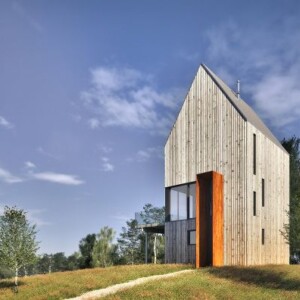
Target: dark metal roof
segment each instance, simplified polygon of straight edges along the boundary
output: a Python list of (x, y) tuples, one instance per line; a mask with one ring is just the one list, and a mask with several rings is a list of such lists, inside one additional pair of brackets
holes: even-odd
[(238, 98), (234, 92), (215, 74), (205, 65), (201, 63), (201, 66), (207, 73), (226, 96), (231, 103), (236, 109), (244, 119), (250, 123), (259, 130), (267, 137), (279, 147), (287, 153), (287, 152), (278, 140), (272, 133), (264, 123), (247, 103), (240, 98)]

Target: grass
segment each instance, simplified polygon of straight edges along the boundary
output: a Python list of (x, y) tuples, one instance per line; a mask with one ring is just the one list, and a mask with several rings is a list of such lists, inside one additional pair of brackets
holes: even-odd
[(120, 299), (199, 299), (294, 299), (300, 299), (300, 266), (295, 265), (291, 266), (275, 266), (253, 267), (236, 267), (206, 268), (202, 269), (170, 279), (166, 279), (159, 282), (152, 282), (109, 296), (103, 299), (117, 300)]
[(61, 272), (44, 275), (40, 275), (30, 276), (26, 278), (20, 278), (19, 293), (14, 294), (12, 290), (13, 284), (13, 280), (0, 280), (0, 299), (10, 300), (11, 299), (28, 299), (32, 300), (53, 299), (64, 299), (80, 295), (85, 292), (96, 289), (104, 288), (114, 284), (125, 282), (142, 277), (168, 273), (190, 268), (190, 266), (182, 265), (137, 265), (133, 266), (119, 266), (104, 268), (89, 269), (70, 272)]
[[(104, 298), (114, 300), (124, 299), (218, 299), (300, 299), (300, 265), (287, 266), (239, 267), (205, 268), (173, 278), (150, 282)], [(39, 275), (20, 279), (19, 294), (12, 293), (13, 280), (0, 280), (0, 299), (63, 299), (73, 297), (88, 291), (105, 287), (142, 277), (167, 273), (192, 268), (186, 265), (139, 265), (135, 266), (120, 266), (103, 269), (99, 268), (69, 272), (54, 273), (49, 275)]]

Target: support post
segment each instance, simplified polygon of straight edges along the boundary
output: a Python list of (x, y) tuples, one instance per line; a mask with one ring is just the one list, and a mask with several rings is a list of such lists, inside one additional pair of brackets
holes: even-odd
[(148, 262), (148, 236), (146, 230), (145, 232), (145, 264), (149, 263)]

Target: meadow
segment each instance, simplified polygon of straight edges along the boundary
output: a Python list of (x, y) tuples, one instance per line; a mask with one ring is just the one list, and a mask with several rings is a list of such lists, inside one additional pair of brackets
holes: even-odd
[[(300, 265), (282, 266), (270, 266), (259, 267), (238, 267), (204, 268), (176, 277), (147, 283), (106, 297), (102, 299), (181, 299), (300, 299)], [(80, 295), (88, 291), (107, 287), (112, 285), (147, 276), (169, 273), (185, 269), (192, 269), (187, 265), (134, 265), (132, 266), (117, 266), (105, 268), (88, 269), (69, 272), (61, 272), (43, 275), (30, 276), (26, 278), (21, 278), (18, 295), (12, 292), (13, 280), (0, 280), (0, 299), (64, 299)]]

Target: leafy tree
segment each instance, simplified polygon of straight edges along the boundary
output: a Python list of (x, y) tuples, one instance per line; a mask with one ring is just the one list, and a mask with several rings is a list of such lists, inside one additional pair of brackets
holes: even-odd
[(96, 234), (89, 234), (84, 238), (80, 240), (79, 247), (80, 253), (81, 255), (79, 264), (80, 268), (84, 269), (85, 268), (89, 268), (93, 267), (92, 262), (92, 253), (96, 238)]
[(112, 243), (115, 233), (113, 229), (108, 227), (109, 226), (104, 226), (106, 227), (102, 228), (97, 236), (92, 253), (93, 265), (97, 267), (107, 267), (107, 266), (112, 264), (112, 254), (114, 249)]
[(67, 264), (66, 269), (69, 270), (75, 270), (79, 268), (79, 262), (80, 254), (77, 252), (76, 252), (71, 255), (67, 257)]
[(50, 256), (51, 260), (51, 265), (50, 263), (51, 268), (51, 272), (55, 272), (64, 271), (68, 270), (67, 265), (67, 258), (64, 253), (65, 252), (59, 252)]
[(34, 262), (36, 258), (36, 252), (38, 249), (38, 244), (36, 241), (36, 225), (31, 226), (26, 217), (26, 213), (24, 210), (14, 207), (10, 208), (6, 206), (3, 214), (0, 218), (0, 264), (14, 271), (15, 275), (15, 286), (18, 287), (18, 282), (19, 270)]
[(283, 147), (285, 148), (290, 155), (290, 208), (289, 215), (290, 223), (285, 225), (283, 233), (290, 246), (291, 255), (300, 254), (300, 138), (296, 138), (295, 136), (289, 139), (284, 139), (282, 142)]
[(52, 255), (46, 254), (42, 254), (44, 255), (39, 256), (36, 263), (36, 273), (42, 274), (51, 273), (52, 271)]
[(126, 222), (127, 227), (122, 227), (122, 232), (120, 235), (120, 239), (119, 237), (118, 242), (123, 260), (127, 263), (133, 264), (140, 263), (143, 261), (143, 252), (141, 240), (142, 236), (142, 233), (140, 228), (138, 228), (138, 224), (136, 220), (132, 219)]
[[(164, 207), (158, 208), (160, 207), (155, 207), (151, 204), (149, 203), (145, 205), (144, 204), (143, 210), (140, 214), (141, 217), (145, 223), (146, 224), (156, 223), (157, 224), (163, 224), (165, 219), (165, 209)], [(152, 235), (151, 233), (149, 244), (152, 244), (153, 262), (155, 265), (157, 262), (157, 258), (158, 256), (163, 259), (164, 257), (164, 238), (161, 234), (153, 233)]]

